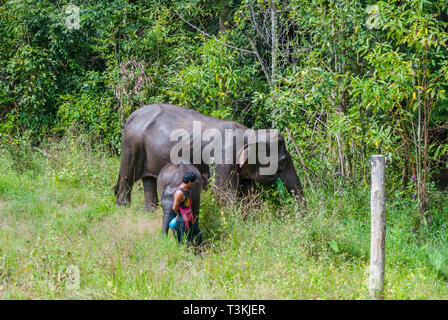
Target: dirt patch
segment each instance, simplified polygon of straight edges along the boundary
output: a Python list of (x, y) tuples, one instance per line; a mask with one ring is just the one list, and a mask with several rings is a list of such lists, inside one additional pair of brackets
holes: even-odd
[(117, 215), (110, 216), (104, 219), (95, 229), (96, 232), (104, 232), (109, 233), (111, 237), (119, 239), (123, 239), (137, 237), (142, 237), (148, 234), (152, 235), (158, 233), (161, 227), (161, 222), (158, 217), (150, 216), (146, 217), (141, 215), (129, 215), (115, 214)]
[(122, 232), (126, 233), (142, 235), (146, 233), (150, 233), (150, 234), (155, 232), (159, 224), (156, 218), (148, 218), (140, 216), (135, 217), (135, 216), (131, 217), (125, 216), (117, 219), (117, 226)]
[(146, 232), (151, 233), (155, 233), (161, 226), (159, 222), (159, 219), (154, 218), (152, 219), (148, 218), (138, 217), (136, 222), (137, 224), (137, 231), (140, 235)]

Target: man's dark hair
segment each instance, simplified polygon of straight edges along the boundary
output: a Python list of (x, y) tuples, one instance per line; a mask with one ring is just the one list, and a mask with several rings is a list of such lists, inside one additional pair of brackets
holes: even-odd
[(184, 183), (193, 182), (197, 179), (197, 175), (193, 172), (189, 170), (183, 174), (182, 181)]

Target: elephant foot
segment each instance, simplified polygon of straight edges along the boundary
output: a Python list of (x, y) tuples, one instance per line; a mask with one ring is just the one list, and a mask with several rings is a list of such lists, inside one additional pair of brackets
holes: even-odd
[(125, 201), (116, 201), (116, 203), (115, 203), (117, 208), (124, 208), (129, 207), (129, 202)]
[(143, 212), (148, 213), (152, 212), (153, 210), (157, 208), (157, 205), (151, 204), (147, 205), (145, 205), (143, 209)]

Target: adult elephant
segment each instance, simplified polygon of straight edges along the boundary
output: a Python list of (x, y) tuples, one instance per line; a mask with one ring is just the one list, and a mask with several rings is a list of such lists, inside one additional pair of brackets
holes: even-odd
[[(137, 181), (141, 179), (143, 183), (145, 198), (145, 211), (150, 211), (153, 205), (157, 205), (157, 177), (163, 167), (172, 160), (172, 150), (180, 143), (171, 139), (174, 130), (181, 130), (192, 138), (188, 145), (191, 157), (189, 162), (194, 164), (204, 177), (214, 176), (214, 185), (220, 190), (240, 191), (244, 193), (251, 193), (254, 189), (254, 180), (265, 186), (274, 183), (279, 177), (291, 195), (296, 195), (301, 202), (305, 201), (301, 184), (294, 167), (292, 159), (286, 148), (284, 137), (280, 134), (273, 137), (260, 130), (252, 130), (255, 134), (255, 139), (249, 139), (245, 135), (243, 145), (238, 145), (235, 138), (227, 139), (225, 132), (229, 130), (240, 131), (251, 130), (236, 122), (218, 119), (205, 115), (193, 110), (169, 104), (155, 104), (142, 107), (131, 114), (126, 123), (123, 137), (121, 165), (117, 185), (113, 188), (117, 197), (116, 204), (120, 206), (130, 203), (132, 186)], [(201, 159), (197, 160), (194, 147), (200, 147), (201, 152), (211, 140), (204, 141), (198, 136), (211, 131), (221, 133), (224, 140), (222, 152), (230, 150), (233, 161), (213, 164), (214, 170), (210, 170), (210, 163)], [(253, 147), (260, 147), (262, 142), (268, 150), (271, 145), (276, 147), (279, 155), (275, 159), (275, 172), (268, 174), (263, 173), (267, 166), (266, 162), (259, 161), (258, 157), (253, 161), (248, 161), (249, 150)]]

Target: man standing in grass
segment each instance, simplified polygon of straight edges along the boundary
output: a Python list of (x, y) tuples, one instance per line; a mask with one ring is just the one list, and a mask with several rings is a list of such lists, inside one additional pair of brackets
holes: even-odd
[(182, 182), (177, 188), (174, 194), (173, 210), (176, 215), (176, 224), (174, 228), (178, 241), (182, 242), (184, 235), (188, 235), (187, 236), (188, 241), (191, 241), (194, 236), (200, 233), (200, 231), (197, 222), (195, 225), (192, 209), (191, 189), (197, 178), (197, 174), (189, 170), (184, 173), (182, 178)]

